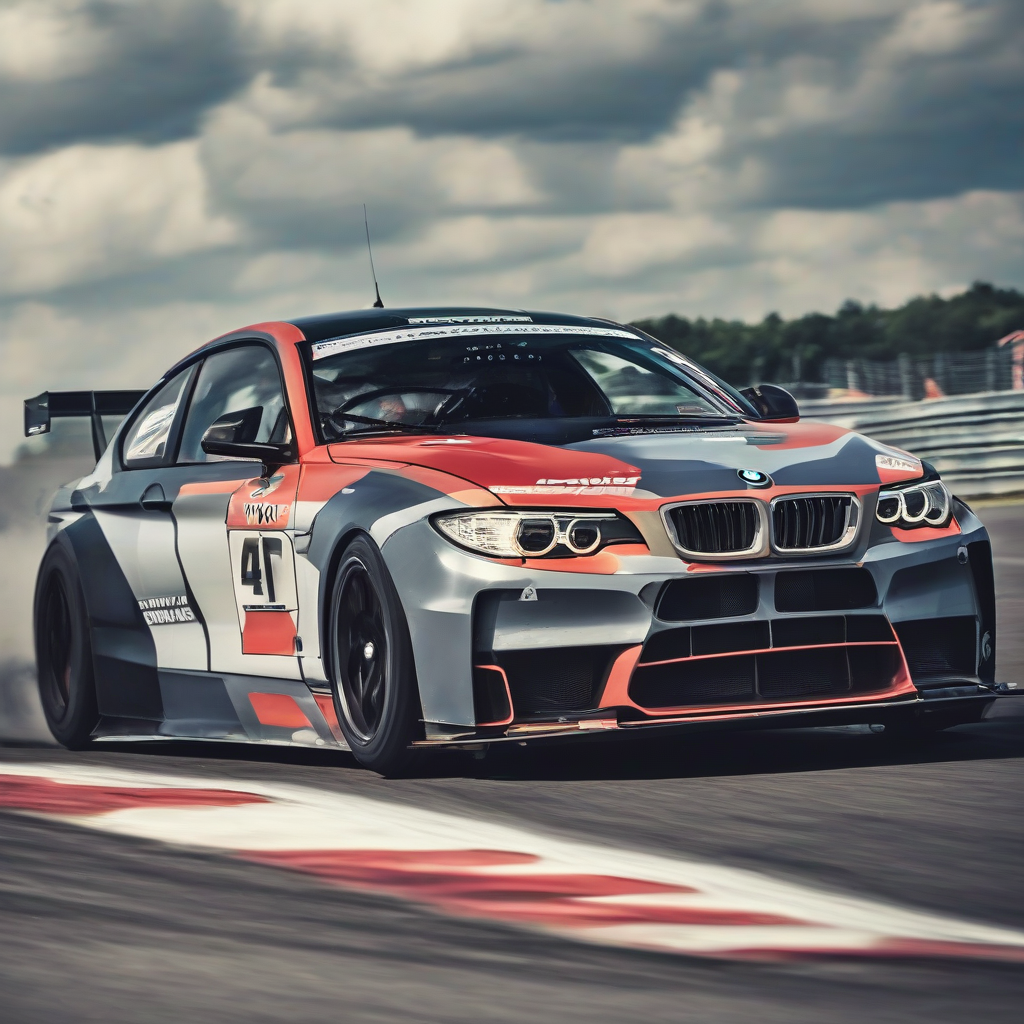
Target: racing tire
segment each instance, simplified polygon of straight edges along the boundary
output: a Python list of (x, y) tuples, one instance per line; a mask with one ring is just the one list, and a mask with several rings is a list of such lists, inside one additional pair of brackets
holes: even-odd
[(368, 537), (360, 536), (350, 542), (343, 552), (332, 584), (327, 635), (332, 695), (340, 728), (356, 760), (365, 767), (391, 777), (409, 771), (417, 754), (410, 746), (419, 733), (420, 703), (408, 626), (399, 596), (379, 550)]
[(70, 749), (79, 749), (89, 745), (91, 735), (99, 721), (89, 625), (77, 567), (69, 554), (58, 544), (53, 544), (43, 557), (38, 576), (34, 602), (34, 634), (40, 699), (47, 724), (56, 741)]

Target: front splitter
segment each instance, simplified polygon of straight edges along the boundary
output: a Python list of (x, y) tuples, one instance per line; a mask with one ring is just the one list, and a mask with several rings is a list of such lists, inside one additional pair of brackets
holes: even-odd
[(621, 721), (613, 717), (592, 718), (566, 723), (525, 723), (509, 727), (504, 733), (495, 735), (471, 734), (456, 738), (440, 737), (414, 742), (414, 747), (453, 748), (497, 743), (578, 742), (598, 738), (624, 738), (650, 732), (664, 734), (824, 727), (857, 724), (877, 724), (889, 726), (911, 726), (935, 722), (937, 728), (943, 728), (941, 721), (949, 720), (950, 725), (980, 720), (995, 701), (1024, 695), (1016, 692), (1002, 694), (990, 693), (927, 700), (919, 696), (887, 701), (777, 709), (770, 708), (724, 714)]

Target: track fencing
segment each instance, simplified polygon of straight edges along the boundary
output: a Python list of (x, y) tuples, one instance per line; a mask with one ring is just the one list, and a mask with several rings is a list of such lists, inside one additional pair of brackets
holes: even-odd
[(966, 497), (993, 497), (1024, 492), (1024, 390), (987, 392), (948, 398), (909, 402), (893, 398), (851, 402), (801, 401), (801, 411), (807, 418), (823, 420), (857, 430), (880, 441), (909, 451), (933, 464), (956, 494)]
[(940, 353), (924, 358), (915, 358), (905, 355), (890, 361), (859, 359), (844, 360), (826, 359), (823, 370), (824, 381), (830, 387), (850, 390), (873, 396), (899, 396), (910, 400), (1011, 390), (1014, 386), (1014, 347), (1009, 345), (966, 353)]

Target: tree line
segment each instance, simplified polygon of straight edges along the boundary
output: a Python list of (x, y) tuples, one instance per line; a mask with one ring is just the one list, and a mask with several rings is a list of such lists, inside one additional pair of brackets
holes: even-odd
[(889, 361), (904, 353), (916, 357), (945, 352), (970, 352), (990, 348), (1001, 338), (1015, 330), (1024, 328), (1024, 294), (1014, 289), (1003, 289), (978, 281), (970, 289), (946, 299), (936, 295), (916, 297), (894, 310), (847, 300), (834, 315), (811, 313), (788, 321), (774, 312), (755, 325), (733, 320), (699, 318), (692, 320), (673, 314), (663, 317), (635, 321), (635, 325), (734, 383), (801, 380), (810, 382), (823, 380), (824, 363), (829, 359), (865, 359)]

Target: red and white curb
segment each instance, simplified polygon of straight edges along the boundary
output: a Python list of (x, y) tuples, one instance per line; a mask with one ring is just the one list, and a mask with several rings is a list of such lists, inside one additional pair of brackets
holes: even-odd
[(807, 956), (962, 957), (1024, 962), (1024, 931), (967, 922), (775, 880), (757, 873), (704, 862), (646, 854), (545, 836), (525, 830), (373, 799), (299, 787), (234, 780), (221, 781), (63, 765), (5, 764), (0, 765), (0, 808), (128, 836), (220, 852), (236, 858), (311, 875), (324, 883), (401, 897), (452, 915), (492, 920), (599, 944), (726, 958), (788, 959)]

